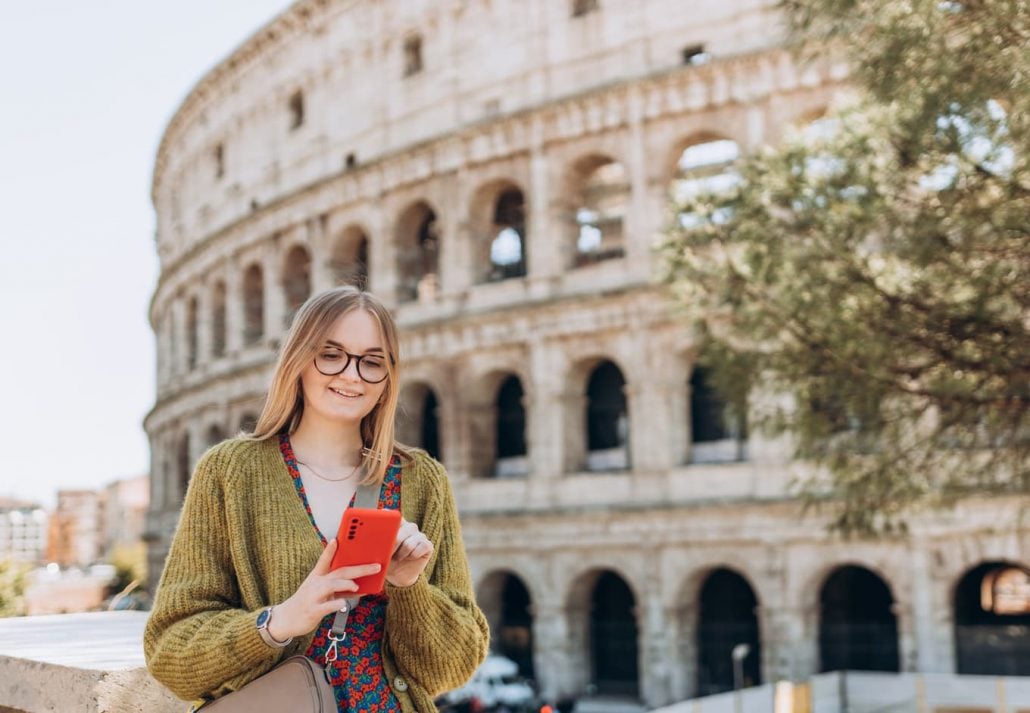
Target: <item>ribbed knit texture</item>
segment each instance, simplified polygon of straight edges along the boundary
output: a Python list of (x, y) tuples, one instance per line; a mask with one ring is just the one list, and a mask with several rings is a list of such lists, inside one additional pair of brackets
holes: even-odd
[[(180, 698), (197, 702), (235, 691), (289, 656), (307, 651), (313, 635), (299, 637), (283, 649), (268, 648), (256, 631), (256, 617), (264, 607), (284, 601), (299, 587), (321, 554), (322, 544), (307, 515), (274, 439), (257, 442), (234, 439), (211, 448), (196, 466), (144, 634), (144, 651), (150, 673)], [(488, 653), (488, 625), (474, 598), (457, 512), (444, 467), (425, 453), (417, 450), (415, 459), (402, 465), (401, 502), (403, 518), (416, 523), (434, 545), (434, 554), (418, 581), (406, 589), (389, 585), (383, 651), (385, 675), (392, 686), (399, 676), (407, 683), (407, 690), (393, 689), (405, 713), (435, 712), (433, 697), (464, 684)]]

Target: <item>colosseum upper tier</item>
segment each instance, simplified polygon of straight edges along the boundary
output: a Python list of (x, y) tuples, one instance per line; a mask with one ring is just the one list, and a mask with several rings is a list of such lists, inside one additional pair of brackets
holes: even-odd
[(920, 519), (907, 540), (853, 543), (829, 536), (819, 515), (804, 515), (786, 487), (800, 466), (788, 461), (789, 444), (747, 433), (744, 415), (732, 418), (695, 363), (698, 339), (656, 284), (655, 244), (671, 221), (670, 194), (731, 180), (733, 160), (817, 119), (845, 87), (847, 68), (828, 59), (802, 63), (783, 47), (782, 23), (769, 0), (302, 0), (288, 8), (204, 76), (177, 109), (161, 141), (152, 178), (161, 274), (149, 311), (158, 346), (156, 404), (144, 422), (152, 448), (152, 501), (147, 535), (152, 586), (164, 561), (193, 465), (206, 448), (253, 422), (261, 406), (277, 348), (295, 310), (311, 293), (346, 282), (362, 285), (387, 301), (402, 331), (402, 441), (426, 448), (444, 463), (454, 484), (478, 596), (491, 622), (494, 643), (549, 695), (595, 693), (625, 696), (652, 705), (733, 687), (731, 649), (745, 642), (744, 683), (799, 677), (834, 667), (976, 672), (986, 664), (976, 637), (998, 623), (966, 612), (986, 578), (1008, 576), (1030, 542), (1014, 522), (1015, 506), (970, 500), (956, 513)]

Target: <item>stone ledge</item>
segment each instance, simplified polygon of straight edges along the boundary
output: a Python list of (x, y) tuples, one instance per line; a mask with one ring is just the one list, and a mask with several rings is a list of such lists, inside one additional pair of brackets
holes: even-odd
[(190, 706), (176, 698), (153, 679), (145, 668), (111, 671), (76, 668), (7, 656), (0, 656), (0, 711), (15, 711), (29, 713), (80, 711), (86, 713), (184, 713)]
[(190, 706), (175, 697), (151, 677), (143, 664), (142, 635), (147, 616), (146, 612), (100, 612), (92, 613), (0, 619), (0, 713), (33, 713), (75, 711), (87, 713), (184, 713)]

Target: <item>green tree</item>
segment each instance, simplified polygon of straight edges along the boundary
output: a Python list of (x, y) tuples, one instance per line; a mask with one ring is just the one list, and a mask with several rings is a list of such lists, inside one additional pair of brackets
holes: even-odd
[(143, 541), (130, 544), (119, 544), (114, 547), (108, 559), (109, 563), (115, 567), (116, 573), (115, 578), (108, 587), (108, 596), (113, 596), (124, 590), (136, 581), (138, 587), (146, 582), (146, 549)]
[(8, 560), (0, 560), (0, 617), (20, 616), (26, 614), (24, 596), (27, 587), (30, 569), (27, 565)]
[(702, 360), (714, 369), (716, 384), (736, 403), (754, 386), (785, 398), (757, 402), (752, 427), (792, 435), (797, 457), (821, 466), (801, 491), (812, 502), (832, 502), (836, 529), (864, 534), (901, 529), (913, 508), (946, 505), (971, 492), (1027, 492), (1030, 488), (1030, 377), (1030, 248), (1027, 241), (1030, 212), (1030, 131), (1030, 5), (1023, 0), (785, 0), (782, 5), (793, 42), (801, 56), (844, 52), (858, 97), (823, 121), (820, 137), (802, 132), (738, 162), (739, 180), (730, 188), (682, 198), (662, 249), (666, 283), (708, 336)]

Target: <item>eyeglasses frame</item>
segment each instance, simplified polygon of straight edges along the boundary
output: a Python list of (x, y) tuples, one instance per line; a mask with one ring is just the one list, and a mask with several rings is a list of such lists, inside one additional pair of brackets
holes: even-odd
[(366, 383), (373, 384), (379, 384), (386, 380), (389, 376), (389, 371), (385, 374), (383, 378), (377, 381), (372, 381), (364, 377), (360, 370), (360, 364), (362, 359), (369, 357), (386, 359), (377, 354), (367, 354), (359, 355), (340, 350), (347, 358), (343, 366), (339, 371), (331, 373), (326, 373), (319, 368), (317, 363), (318, 359), (317, 354), (313, 359), (313, 363), (317, 371), (324, 376), (336, 376), (345, 372), (352, 360), (356, 360), (356, 371), (360, 379)]

